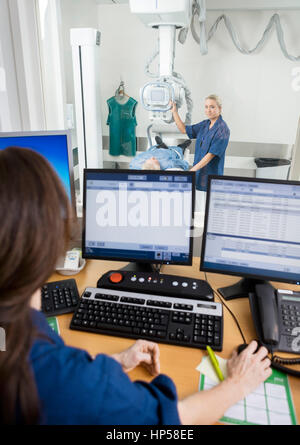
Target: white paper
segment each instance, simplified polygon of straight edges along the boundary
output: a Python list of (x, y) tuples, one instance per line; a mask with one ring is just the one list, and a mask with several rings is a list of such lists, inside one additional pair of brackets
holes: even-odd
[(245, 415), (244, 404), (240, 405), (241, 404), (237, 404), (228, 409), (225, 413), (224, 416), (230, 418), (236, 419), (241, 421), (245, 421)]
[(263, 425), (267, 425), (268, 423), (267, 411), (258, 409), (257, 408), (247, 407), (246, 412), (247, 421), (253, 423)]
[(266, 389), (266, 392), (268, 396), (276, 397), (281, 398), (286, 398), (286, 392), (284, 387), (280, 385), (270, 383), (266, 383), (265, 385)]
[[(270, 383), (263, 383), (244, 399), (240, 401), (225, 412), (224, 416), (233, 420), (249, 422), (256, 424), (265, 425), (269, 423), (272, 425), (288, 425), (292, 424), (285, 387), (281, 385)], [(210, 389), (220, 383), (209, 357), (206, 355), (196, 369), (200, 372), (205, 375), (204, 386), (205, 390)], [(227, 361), (220, 357), (216, 356), (225, 379), (227, 376)]]
[(281, 414), (273, 412), (269, 412), (270, 422), (271, 425), (291, 425), (292, 423), (291, 418), (289, 414)]
[(252, 393), (246, 397), (246, 406), (248, 407), (252, 407), (257, 408), (266, 409), (266, 399), (264, 395), (259, 394), (255, 393)]
[[(205, 356), (202, 360), (201, 362), (196, 369), (202, 374), (203, 374), (211, 380), (216, 383), (220, 383), (220, 381), (217, 375), (209, 357)], [(225, 379), (227, 378), (227, 360), (224, 359), (216, 355), (216, 358), (218, 361), (220, 369)]]
[(286, 399), (281, 399), (270, 397), (268, 397), (268, 407), (270, 411), (273, 411), (279, 413), (289, 413), (289, 408), (288, 403)]

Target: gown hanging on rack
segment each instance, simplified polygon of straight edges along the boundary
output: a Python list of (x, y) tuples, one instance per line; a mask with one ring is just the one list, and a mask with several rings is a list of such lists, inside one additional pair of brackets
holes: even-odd
[(107, 100), (109, 110), (109, 114), (107, 120), (107, 125), (109, 125), (109, 155), (116, 156), (123, 155), (133, 157), (136, 153), (136, 129), (137, 123), (135, 113), (136, 107), (138, 102), (134, 99), (125, 94), (123, 81), (121, 83), (114, 96)]

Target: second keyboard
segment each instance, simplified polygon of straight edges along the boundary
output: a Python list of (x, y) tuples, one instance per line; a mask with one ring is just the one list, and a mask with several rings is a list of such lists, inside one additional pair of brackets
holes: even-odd
[(97, 288), (86, 288), (71, 321), (70, 328), (75, 330), (86, 331), (102, 334), (133, 338), (140, 338), (165, 343), (204, 349), (209, 345), (216, 351), (222, 351), (223, 335), (223, 312), (221, 303), (198, 301), (173, 297), (144, 294)]

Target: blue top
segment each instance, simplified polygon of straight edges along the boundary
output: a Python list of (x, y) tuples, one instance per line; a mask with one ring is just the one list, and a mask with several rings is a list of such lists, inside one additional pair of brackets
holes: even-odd
[(43, 314), (33, 310), (33, 321), (39, 332), (43, 334), (48, 338), (39, 338), (34, 342), (30, 354), (30, 360), (35, 378), (41, 405), (42, 413), (41, 424), (48, 424), (64, 425), (79, 424), (129, 425), (144, 424), (152, 425), (157, 424), (180, 424), (177, 408), (177, 398), (175, 386), (167, 376), (161, 375), (157, 377), (150, 383), (137, 381), (132, 382), (115, 359), (103, 354), (98, 354), (94, 360), (86, 351), (71, 347), (67, 347), (62, 340), (49, 326)]
[(221, 115), (210, 130), (209, 128), (210, 124), (210, 120), (208, 119), (194, 125), (186, 125), (186, 133), (190, 139), (196, 139), (195, 150), (194, 165), (200, 162), (207, 153), (211, 153), (215, 155), (213, 159), (204, 167), (196, 172), (196, 189), (198, 190), (207, 191), (207, 185), (208, 175), (223, 175), (225, 158), (225, 151), (229, 141), (230, 131)]
[(157, 145), (151, 147), (146, 151), (138, 155), (131, 161), (130, 166), (131, 169), (136, 169), (140, 170), (147, 159), (154, 157), (159, 161), (161, 169), (164, 170), (171, 168), (179, 168), (183, 170), (188, 170), (189, 166), (188, 162), (183, 159), (183, 152), (181, 147), (175, 146), (169, 146), (167, 149), (163, 148), (157, 148)]

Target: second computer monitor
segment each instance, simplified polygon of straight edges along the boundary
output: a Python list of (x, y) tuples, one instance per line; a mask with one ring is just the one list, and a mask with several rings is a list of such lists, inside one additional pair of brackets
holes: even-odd
[(247, 278), (288, 282), (300, 284), (300, 182), (220, 176), (212, 176), (209, 178), (201, 261), (201, 270), (232, 275), (239, 275)]
[(169, 171), (148, 171), (144, 170), (139, 173), (131, 170), (93, 170), (87, 169), (84, 173), (84, 221), (83, 244), (83, 256), (87, 258), (126, 261), (142, 264), (148, 263), (157, 264), (181, 264), (188, 265), (192, 264), (192, 222), (194, 207), (194, 176), (193, 172)]
[(74, 209), (76, 209), (73, 170), (73, 160), (71, 140), (71, 135), (69, 130), (62, 130), (60, 131), (40, 131), (0, 133), (0, 150), (4, 149), (10, 146), (15, 146), (27, 149), (30, 149), (40, 154), (46, 158), (56, 172), (61, 181), (64, 186), (69, 198), (71, 201)]

